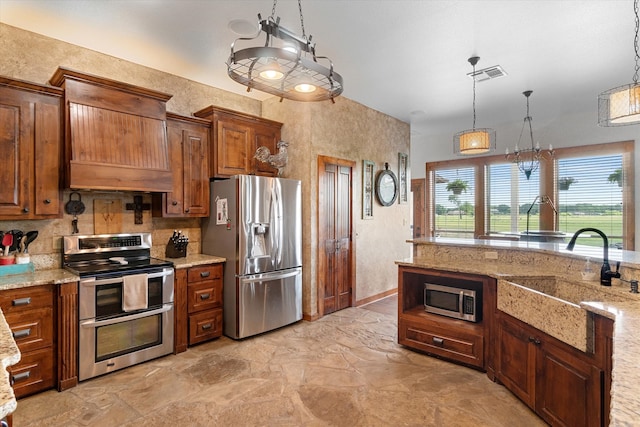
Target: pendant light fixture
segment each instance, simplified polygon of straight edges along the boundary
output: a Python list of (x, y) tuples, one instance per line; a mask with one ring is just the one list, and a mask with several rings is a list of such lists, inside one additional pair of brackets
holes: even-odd
[(638, 35), (640, 26), (640, 22), (638, 8), (638, 0), (634, 0), (635, 26), (635, 36), (634, 40), (635, 56), (635, 72), (633, 78), (633, 83), (615, 88), (601, 93), (598, 98), (598, 125), (608, 127), (640, 124), (640, 85), (638, 82), (638, 77), (640, 69), (640, 57), (638, 45)]
[[(231, 47), (231, 53), (227, 62), (228, 74), (233, 80), (247, 87), (247, 92), (254, 89), (287, 99), (298, 101), (312, 101), (333, 100), (343, 92), (343, 79), (333, 68), (333, 64), (328, 57), (316, 55), (315, 44), (312, 40), (312, 36), (306, 37), (301, 4), (301, 0), (298, 0), (302, 36), (297, 35), (291, 31), (279, 25), (280, 18), (275, 17), (277, 0), (274, 0), (271, 15), (264, 21), (258, 13), (260, 31), (254, 37), (242, 37), (235, 40)], [(236, 44), (257, 39), (261, 34), (265, 35), (264, 45), (236, 50)]]
[(476, 99), (476, 87), (475, 66), (478, 62), (480, 58), (475, 56), (468, 59), (468, 61), (473, 67), (473, 72), (472, 76), (473, 82), (473, 128), (459, 132), (454, 135), (454, 153), (461, 155), (473, 155), (486, 153), (495, 148), (496, 140), (496, 133), (493, 129), (483, 128), (476, 128), (476, 109), (475, 105)]
[[(541, 150), (539, 143), (534, 143), (532, 127), (532, 119), (530, 115), (529, 102), (529, 98), (533, 91), (529, 90), (522, 93), (526, 98), (526, 113), (518, 142), (515, 147), (513, 153), (509, 153), (508, 147), (505, 152), (506, 159), (517, 164), (518, 168), (525, 176), (527, 180), (539, 167), (540, 160), (546, 157), (552, 158), (554, 154), (552, 145), (549, 145), (549, 151)], [(525, 148), (521, 149), (520, 146), (524, 132), (527, 127), (530, 141), (530, 148)]]

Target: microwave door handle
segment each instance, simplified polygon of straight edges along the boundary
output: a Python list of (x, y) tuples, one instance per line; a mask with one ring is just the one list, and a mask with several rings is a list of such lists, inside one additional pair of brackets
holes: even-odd
[(465, 292), (461, 291), (459, 293), (459, 315), (461, 319), (462, 319), (464, 315), (463, 311), (464, 293)]

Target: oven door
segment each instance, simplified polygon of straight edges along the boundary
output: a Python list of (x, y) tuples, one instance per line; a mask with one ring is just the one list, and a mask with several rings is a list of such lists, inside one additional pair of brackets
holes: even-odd
[(173, 352), (174, 332), (174, 315), (173, 304), (169, 303), (155, 309), (118, 317), (101, 320), (91, 319), (80, 321), (79, 329), (79, 352), (80, 356), (79, 371), (79, 377), (80, 381), (162, 356)]
[[(79, 320), (94, 319), (103, 319), (126, 314), (122, 308), (123, 288), (123, 276), (102, 278), (96, 277), (84, 278), (80, 280), (79, 293)], [(164, 304), (172, 303), (174, 298), (174, 268), (163, 268), (162, 270), (148, 273), (148, 309), (160, 307)]]

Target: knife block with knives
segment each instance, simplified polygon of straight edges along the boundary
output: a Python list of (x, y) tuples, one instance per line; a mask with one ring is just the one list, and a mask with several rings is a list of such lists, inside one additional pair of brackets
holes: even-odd
[(174, 230), (172, 237), (170, 237), (166, 247), (165, 257), (169, 258), (177, 258), (186, 257), (187, 247), (189, 240), (181, 231)]

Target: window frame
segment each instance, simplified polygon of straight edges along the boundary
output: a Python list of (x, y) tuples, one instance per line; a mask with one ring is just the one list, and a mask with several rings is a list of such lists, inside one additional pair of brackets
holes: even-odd
[[(554, 159), (541, 160), (539, 169), (540, 177), (540, 194), (551, 195), (552, 201), (556, 206), (559, 197), (557, 185), (558, 175), (557, 159), (609, 155), (622, 155), (623, 171), (624, 180), (623, 185), (623, 246), (625, 250), (634, 250), (635, 224), (635, 203), (633, 187), (635, 181), (634, 164), (634, 140), (554, 149)], [(487, 225), (490, 214), (485, 203), (485, 196), (487, 189), (487, 170), (489, 165), (507, 163), (504, 154), (471, 158), (464, 158), (426, 163), (426, 228), (429, 236), (433, 237), (435, 232), (435, 175), (438, 170), (443, 169), (466, 168), (470, 167), (474, 168), (475, 191), (474, 205), (474, 238), (479, 239), (488, 234)], [(557, 230), (558, 225), (555, 220), (555, 214), (551, 206), (541, 203), (540, 208), (540, 229)]]

